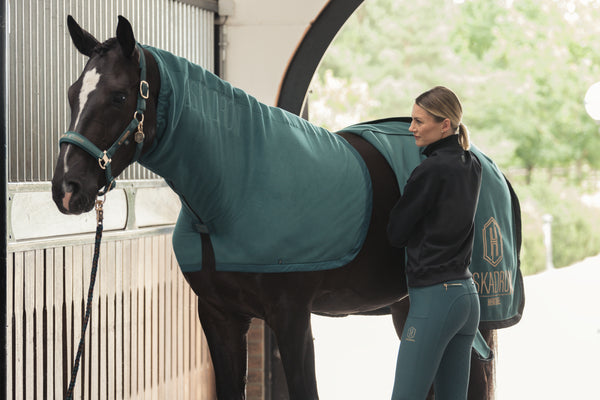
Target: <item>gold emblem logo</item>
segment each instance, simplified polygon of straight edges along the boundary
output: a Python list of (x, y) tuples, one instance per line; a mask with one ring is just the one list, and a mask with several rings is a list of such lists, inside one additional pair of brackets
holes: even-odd
[(408, 328), (405, 340), (413, 342), (415, 341), (416, 333), (416, 329), (414, 326), (410, 326), (412, 327)]
[(490, 217), (482, 229), (483, 245), (483, 257), (491, 266), (496, 267), (503, 260), (503, 245), (501, 229), (494, 217)]

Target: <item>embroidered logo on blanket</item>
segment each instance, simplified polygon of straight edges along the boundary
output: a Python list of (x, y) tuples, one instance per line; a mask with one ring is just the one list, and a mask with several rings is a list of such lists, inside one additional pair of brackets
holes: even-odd
[[(488, 272), (474, 272), (473, 277), (479, 293), (480, 297), (487, 299), (487, 307), (501, 306), (502, 302), (500, 296), (509, 296), (513, 294), (512, 277), (511, 271), (497, 270)], [(494, 217), (490, 217), (482, 228), (483, 250), (482, 258), (494, 268), (498, 266), (503, 259), (503, 246), (504, 248), (502, 233), (500, 226)]]
[(490, 217), (482, 229), (483, 245), (483, 259), (489, 263), (493, 267), (497, 267), (503, 258), (503, 248), (502, 233), (499, 225), (494, 217)]

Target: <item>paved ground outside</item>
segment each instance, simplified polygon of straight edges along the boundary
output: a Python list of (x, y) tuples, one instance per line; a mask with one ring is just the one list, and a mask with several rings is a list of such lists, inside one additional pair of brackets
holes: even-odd
[[(523, 319), (516, 326), (498, 331), (499, 348), (498, 355), (496, 400), (545, 399), (593, 399), (600, 400), (600, 288), (600, 254), (569, 267), (525, 277), (526, 304)], [(397, 351), (399, 344), (389, 317), (350, 317), (337, 319), (314, 316), (312, 320), (317, 364), (317, 376), (321, 400), (370, 400), (389, 399), (391, 395)]]

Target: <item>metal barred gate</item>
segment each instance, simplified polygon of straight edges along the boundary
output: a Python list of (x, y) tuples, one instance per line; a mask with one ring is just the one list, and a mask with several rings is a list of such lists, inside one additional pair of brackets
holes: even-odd
[[(217, 1), (129, 0), (9, 0), (5, 3), (6, 29), (6, 101), (8, 160), (6, 307), (6, 388), (0, 388), (8, 399), (63, 399), (81, 329), (92, 258), (95, 218), (92, 214), (76, 217), (60, 215), (51, 200), (49, 183), (57, 156), (59, 136), (66, 130), (70, 115), (66, 94), (69, 86), (82, 70), (86, 59), (73, 47), (65, 24), (68, 13), (100, 40), (114, 36), (118, 15), (122, 14), (131, 21), (138, 41), (172, 51), (212, 70), (214, 65), (214, 23)], [(158, 177), (137, 165), (124, 172), (115, 191), (108, 196), (105, 209), (105, 230), (91, 318), (74, 398), (93, 399), (189, 399), (211, 399), (215, 398), (212, 367), (208, 350), (197, 316), (195, 296), (181, 275), (171, 248), (171, 232), (180, 206), (178, 200)]]

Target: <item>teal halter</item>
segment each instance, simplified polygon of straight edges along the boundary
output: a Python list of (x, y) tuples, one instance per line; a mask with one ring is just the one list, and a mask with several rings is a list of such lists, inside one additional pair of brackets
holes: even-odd
[(111, 166), (112, 158), (117, 150), (127, 139), (131, 133), (135, 131), (134, 139), (137, 144), (135, 153), (131, 163), (136, 162), (141, 154), (145, 137), (143, 130), (144, 112), (146, 108), (146, 101), (149, 96), (149, 84), (146, 80), (146, 67), (145, 58), (143, 50), (139, 44), (137, 46), (139, 51), (140, 83), (137, 103), (137, 107), (132, 120), (119, 137), (108, 150), (102, 151), (86, 137), (79, 133), (74, 131), (68, 131), (59, 139), (59, 144), (68, 143), (78, 146), (97, 159), (100, 167), (105, 171), (107, 183), (105, 187), (98, 193), (100, 196), (105, 194), (114, 188), (116, 184), (115, 178), (112, 175)]

